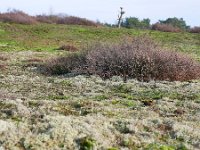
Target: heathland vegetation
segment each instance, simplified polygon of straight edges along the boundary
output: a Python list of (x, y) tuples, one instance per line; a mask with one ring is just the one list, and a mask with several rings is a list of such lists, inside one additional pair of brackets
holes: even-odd
[(122, 28), (118, 29), (115, 25), (99, 23), (82, 18), (63, 15), (45, 15), (31, 16), (21, 11), (14, 10), (6, 13), (0, 13), (0, 149), (66, 149), (93, 150), (98, 149), (107, 150), (134, 149), (157, 150), (179, 150), (200, 149), (200, 117), (200, 40), (199, 27), (190, 28), (182, 18), (170, 18), (159, 21), (155, 24), (151, 24), (149, 19), (140, 19), (133, 17), (126, 18), (121, 24)]

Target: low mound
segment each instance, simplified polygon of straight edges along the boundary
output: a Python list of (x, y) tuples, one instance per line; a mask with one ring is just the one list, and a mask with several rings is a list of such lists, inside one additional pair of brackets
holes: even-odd
[(84, 52), (80, 54), (73, 54), (69, 56), (65, 57), (61, 57), (50, 61), (45, 65), (45, 73), (50, 74), (59, 74), (72, 73), (94, 75), (98, 75), (104, 78), (110, 78), (113, 76), (122, 76), (125, 82), (127, 78), (135, 78), (141, 81), (159, 80), (178, 81), (185, 81), (194, 79), (198, 79), (200, 76), (200, 64), (184, 54), (166, 50), (163, 50), (155, 44), (152, 40), (147, 37), (142, 36), (131, 39), (127, 39), (117, 44), (98, 43), (90, 47)]

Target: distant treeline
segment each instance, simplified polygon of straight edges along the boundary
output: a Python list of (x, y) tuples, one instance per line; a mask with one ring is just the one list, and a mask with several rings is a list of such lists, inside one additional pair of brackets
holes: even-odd
[[(144, 18), (146, 19), (141, 20), (136, 17), (128, 17), (124, 19), (121, 26), (125, 28), (129, 28), (144, 29), (149, 29), (161, 31), (166, 32), (179, 32), (188, 31), (192, 33), (200, 33), (200, 27), (195, 27), (191, 28), (190, 26), (186, 24), (186, 22), (183, 18), (179, 18), (173, 17), (175, 18), (169, 18), (165, 20), (159, 20), (157, 23), (153, 24), (149, 23), (152, 21), (148, 18)], [(117, 25), (113, 24), (109, 24), (107, 22), (105, 25), (110, 27), (114, 27)]]
[[(50, 24), (59, 24), (78, 25), (93, 26), (97, 27), (100, 26), (117, 27), (117, 25), (115, 24), (104, 23), (92, 21), (87, 19), (73, 16), (70, 16), (62, 14), (51, 14), (47, 15), (45, 14), (41, 15), (31, 16), (19, 10), (10, 10), (4, 13), (0, 13), (0, 22), (12, 23), (27, 24), (47, 23)], [(195, 27), (191, 28), (190, 26), (186, 24), (186, 22), (183, 18), (179, 18), (173, 17), (175, 18), (169, 18), (165, 20), (160, 20), (156, 23), (155, 24), (151, 24), (151, 20), (149, 18), (143, 19), (141, 20), (136, 17), (128, 17), (123, 20), (123, 21), (121, 26), (125, 28), (147, 29), (152, 30), (156, 30), (166, 32), (185, 32), (185, 31), (193, 33), (200, 33), (200, 27)]]

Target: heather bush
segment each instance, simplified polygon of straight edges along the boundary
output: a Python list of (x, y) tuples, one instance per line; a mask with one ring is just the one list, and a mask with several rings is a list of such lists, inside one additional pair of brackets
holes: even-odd
[(180, 32), (183, 30), (179, 29), (181, 28), (175, 27), (174, 26), (170, 24), (165, 24), (157, 23), (152, 25), (152, 30), (156, 30), (166, 32)]
[(200, 74), (200, 64), (199, 64), (187, 56), (183, 54), (175, 52), (165, 50), (161, 50), (152, 40), (146, 37), (141, 37), (139, 38), (134, 38), (134, 39), (117, 44), (99, 44), (94, 47), (88, 54), (86, 59), (87, 61), (89, 73), (93, 74), (97, 74), (105, 78), (109, 78), (116, 75), (123, 76), (125, 81), (127, 77), (132, 78), (136, 78), (139, 80), (147, 81), (152, 80), (167, 80), (172, 81), (177, 80), (181, 81), (193, 79), (198, 78)]
[(14, 23), (25, 24), (35, 24), (39, 22), (41, 23), (58, 24), (78, 25), (93, 26), (99, 26), (101, 25), (93, 21), (91, 21), (87, 19), (73, 16), (59, 15), (43, 15), (31, 16), (27, 14), (22, 11), (16, 10), (12, 10), (5, 13), (0, 13), (0, 22)]
[(54, 24), (52, 23), (56, 24), (58, 22), (59, 18), (57, 15), (37, 15), (36, 18), (37, 21), (41, 23), (42, 23)]
[(63, 24), (74, 25), (78, 25), (93, 26), (98, 26), (98, 24), (92, 21), (88, 20), (84, 18), (76, 17), (72, 16), (68, 16), (68, 17), (59, 18), (57, 22), (57, 24)]
[(75, 72), (79, 74), (98, 75), (105, 79), (114, 76), (122, 76), (125, 82), (129, 78), (135, 78), (141, 81), (158, 80), (181, 81), (185, 81), (193, 79), (196, 79), (200, 77), (200, 64), (184, 54), (160, 49), (159, 46), (147, 37), (143, 36), (138, 38), (128, 39), (124, 40), (116, 44), (104, 43), (98, 43), (91, 46), (87, 49), (87, 51), (79, 55), (75, 54), (71, 55), (68, 57), (63, 57), (56, 59), (52, 60), (47, 63), (46, 71), (51, 74), (59, 74)]
[(87, 19), (73, 16), (69, 16), (53, 15), (39, 15), (37, 16), (36, 17), (37, 21), (41, 22), (42, 23), (50, 23), (61, 24), (76, 25), (94, 26), (99, 26), (98, 24), (92, 21), (88, 20)]
[(16, 10), (12, 10), (12, 11), (4, 13), (0, 13), (0, 22), (12, 23), (27, 24), (33, 24), (37, 23), (37, 22), (35, 18), (36, 17), (30, 16), (27, 14), (21, 11)]
[(74, 53), (64, 57), (60, 57), (51, 59), (46, 62), (42, 68), (42, 72), (45, 74), (58, 75), (66, 74), (67, 73), (71, 73), (76, 71), (76, 73), (78, 72), (80, 68), (83, 69), (85, 64), (85, 54), (83, 53), (80, 54)]
[(200, 27), (194, 27), (188, 30), (190, 31), (188, 32), (193, 33), (200, 33)]

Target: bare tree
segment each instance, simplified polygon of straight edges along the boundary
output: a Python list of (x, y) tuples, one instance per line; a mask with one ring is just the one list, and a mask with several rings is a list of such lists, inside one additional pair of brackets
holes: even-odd
[(118, 28), (121, 28), (122, 19), (124, 18), (122, 18), (125, 13), (125, 11), (123, 11), (123, 7), (120, 7), (120, 14), (118, 16)]

